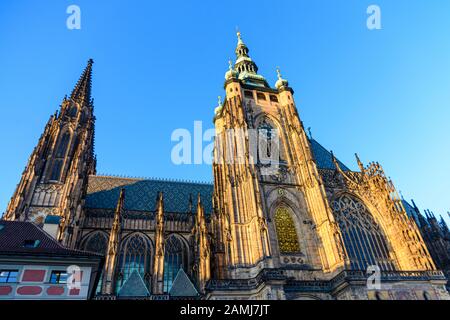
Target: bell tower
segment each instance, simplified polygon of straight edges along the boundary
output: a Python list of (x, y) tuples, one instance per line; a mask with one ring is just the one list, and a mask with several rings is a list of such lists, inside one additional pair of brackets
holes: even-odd
[(216, 130), (213, 170), (214, 174), (214, 213), (212, 218), (215, 278), (253, 278), (263, 269), (273, 268), (321, 270), (332, 272), (344, 266), (345, 254), (339, 229), (334, 220), (318, 170), (314, 161), (310, 145), (294, 101), (294, 92), (278, 70), (278, 79), (274, 88), (270, 87), (265, 78), (257, 73), (259, 68), (249, 55), (249, 50), (238, 31), (235, 63), (230, 62), (229, 70), (225, 75), (226, 98), (215, 110), (214, 122)]
[(60, 216), (59, 240), (64, 240), (68, 225), (81, 213), (82, 196), (87, 184), (88, 174), (95, 174), (96, 160), (94, 154), (94, 128), (95, 118), (93, 114), (94, 107), (91, 97), (91, 85), (93, 60), (89, 60), (87, 66), (83, 72), (70, 97), (65, 97), (58, 112), (51, 116), (37, 145), (31, 155), (14, 194), (7, 208), (5, 219), (10, 220), (33, 221), (37, 223), (42, 223), (47, 215)]

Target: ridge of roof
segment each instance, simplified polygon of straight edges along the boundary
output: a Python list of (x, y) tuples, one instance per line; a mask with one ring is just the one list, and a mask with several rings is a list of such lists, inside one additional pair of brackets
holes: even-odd
[(124, 175), (104, 174), (100, 174), (96, 175), (90, 175), (90, 177), (106, 178), (119, 179), (134, 181), (154, 181), (158, 182), (179, 183), (190, 184), (207, 185), (211, 185), (212, 187), (213, 183), (212, 182), (200, 181), (184, 179), (169, 178), (151, 177), (137, 177)]

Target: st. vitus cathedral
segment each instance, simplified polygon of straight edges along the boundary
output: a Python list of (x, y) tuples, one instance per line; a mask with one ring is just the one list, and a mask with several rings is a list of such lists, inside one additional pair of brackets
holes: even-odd
[[(280, 73), (274, 88), (268, 84), (249, 55), (249, 50), (238, 32), (237, 58), (225, 75), (226, 98), (214, 111), (216, 134), (213, 169), (214, 185), (179, 181), (139, 179), (97, 175), (94, 151), (95, 115), (91, 95), (92, 59), (88, 64), (70, 97), (65, 97), (58, 112), (51, 116), (25, 170), (3, 218), (9, 220), (33, 221), (40, 225), (57, 222), (58, 226), (57, 239), (67, 247), (104, 253), (105, 264), (97, 290), (97, 299), (355, 299), (449, 299), (446, 286), (450, 258), (449, 231), (444, 221), (438, 222), (428, 212), (425, 219), (416, 207), (399, 198), (392, 182), (386, 176), (380, 164), (372, 163), (366, 166), (357, 158), (359, 171), (350, 170), (310, 136), (306, 134), (294, 100), (294, 91)], [(276, 172), (263, 175), (264, 165), (256, 161), (238, 161), (230, 163), (226, 159), (250, 154), (247, 131), (262, 129), (268, 132), (278, 129), (280, 154)], [(244, 135), (226, 135), (229, 129), (241, 131)]]

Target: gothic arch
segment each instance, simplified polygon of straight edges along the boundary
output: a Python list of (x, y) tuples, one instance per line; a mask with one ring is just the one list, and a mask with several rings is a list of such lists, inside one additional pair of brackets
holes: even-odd
[(285, 162), (288, 156), (286, 146), (287, 144), (286, 139), (284, 135), (284, 131), (279, 122), (275, 117), (270, 114), (262, 112), (256, 116), (255, 119), (254, 124), (255, 122), (255, 128), (259, 130), (261, 127), (263, 128), (268, 125), (269, 126), (273, 129), (274, 129), (278, 130), (279, 142), (279, 150), (280, 160)]
[(135, 232), (126, 236), (121, 242), (120, 250), (119, 250), (117, 263), (116, 294), (132, 273), (133, 271), (137, 271), (144, 281), (148, 288), (150, 288), (150, 283), (153, 263), (154, 247), (150, 238), (146, 235), (140, 232)]
[(49, 180), (54, 181), (61, 181), (63, 177), (62, 177), (64, 169), (66, 165), (67, 155), (69, 154), (70, 146), (74, 136), (73, 130), (68, 126), (62, 128), (57, 136), (57, 140), (55, 143), (55, 148), (53, 154), (53, 160), (49, 172)]
[(106, 232), (102, 231), (93, 231), (88, 234), (83, 238), (82, 242), (81, 247), (83, 250), (102, 254), (105, 254), (107, 249), (109, 236)]
[(294, 215), (289, 207), (285, 205), (279, 205), (275, 210), (274, 219), (278, 245), (278, 247), (280, 254), (301, 254), (300, 246), (299, 235), (295, 224), (293, 219)]
[[(264, 195), (267, 202), (269, 215), (268, 218), (269, 235), (271, 247), (271, 252), (275, 263), (277, 263), (277, 259), (282, 264), (282, 259), (279, 250), (275, 222), (275, 217), (276, 209), (280, 206), (285, 206), (289, 208), (292, 215), (293, 221), (296, 228), (301, 254), (301, 258), (305, 264), (318, 267), (322, 267), (322, 263), (319, 258), (318, 248), (318, 244), (320, 240), (311, 228), (309, 213), (305, 209), (307, 205), (299, 192), (294, 192), (289, 189), (277, 187), (271, 190)], [(279, 189), (283, 190), (283, 195), (280, 196)]]
[(334, 217), (340, 228), (343, 240), (350, 262), (350, 268), (358, 270), (366, 270), (368, 266), (373, 265), (379, 266), (381, 270), (390, 271), (395, 269), (395, 260), (391, 255), (392, 251), (389, 240), (385, 233), (381, 223), (361, 199), (355, 195), (345, 192), (334, 195), (331, 204)]
[(180, 268), (184, 268), (184, 271), (188, 271), (189, 261), (189, 247), (185, 239), (181, 236), (177, 234), (171, 234), (165, 239), (164, 260), (164, 272), (163, 274), (164, 284), (163, 288), (164, 292), (169, 292), (173, 282)]

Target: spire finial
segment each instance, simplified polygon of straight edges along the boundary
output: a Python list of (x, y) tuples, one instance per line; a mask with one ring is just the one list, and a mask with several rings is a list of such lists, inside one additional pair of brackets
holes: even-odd
[(276, 70), (278, 79), (281, 79), (282, 77), (280, 70), (280, 67), (278, 66), (277, 65)]
[(222, 100), (221, 96), (218, 96), (218, 106), (221, 106), (222, 104)]
[(242, 39), (242, 35), (238, 27), (236, 27), (236, 33), (238, 40), (238, 45), (245, 45)]
[(359, 157), (357, 153), (355, 153), (355, 158), (356, 156), (357, 163), (362, 173), (363, 171), (364, 173), (364, 166)]
[(311, 127), (309, 127), (307, 128), (310, 139), (313, 139), (311, 129)]
[(283, 79), (280, 71), (280, 67), (278, 66), (277, 65), (276, 70), (278, 79), (275, 84), (275, 86), (278, 90), (279, 89), (282, 87), (288, 87), (289, 84), (287, 80)]
[(228, 61), (229, 65), (229, 69), (231, 72), (233, 68), (232, 64), (232, 60), (230, 59)]
[(92, 66), (94, 62), (93, 59), (89, 59), (86, 67), (83, 72), (74, 89), (71, 95), (71, 99), (75, 100), (76, 99), (80, 99), (84, 102), (88, 103), (88, 105), (91, 101), (91, 88), (92, 70)]

